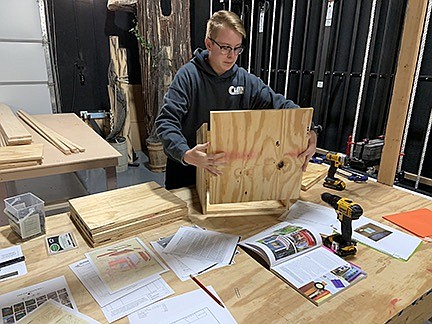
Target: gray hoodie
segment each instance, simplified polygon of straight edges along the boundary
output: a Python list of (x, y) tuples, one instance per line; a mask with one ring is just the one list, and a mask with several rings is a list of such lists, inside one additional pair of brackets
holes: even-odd
[(157, 134), (164, 146), (165, 150), (169, 157), (180, 162), (185, 152), (196, 145), (196, 131), (204, 123), (209, 123), (210, 111), (219, 110), (229, 110), (299, 108), (292, 100), (287, 100), (283, 95), (277, 94), (259, 78), (251, 74), (236, 64), (229, 70), (220, 76), (216, 74), (207, 61), (208, 50), (196, 49), (192, 60), (180, 68), (164, 97), (164, 102), (160, 112), (156, 119)]

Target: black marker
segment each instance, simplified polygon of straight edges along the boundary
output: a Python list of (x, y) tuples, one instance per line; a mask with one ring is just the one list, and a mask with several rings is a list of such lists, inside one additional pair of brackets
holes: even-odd
[(25, 260), (25, 257), (23, 256), (21, 256), (19, 257), (2, 262), (0, 262), (0, 268), (1, 268), (17, 263), (21, 262)]

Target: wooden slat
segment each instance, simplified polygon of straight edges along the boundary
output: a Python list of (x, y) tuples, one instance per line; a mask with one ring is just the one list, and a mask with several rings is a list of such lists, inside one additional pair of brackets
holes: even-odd
[(13, 163), (17, 162), (30, 161), (41, 161), (43, 157), (43, 144), (28, 144), (30, 145), (9, 146), (0, 148), (0, 164)]
[(302, 172), (301, 167), (304, 162), (296, 157), (307, 148), (313, 108), (303, 109), (260, 110), (238, 111), (215, 111), (210, 114), (210, 153), (225, 152), (229, 163), (224, 167), (222, 176), (209, 178), (210, 203), (214, 204), (269, 200), (295, 200), (299, 196)]
[(71, 150), (68, 147), (62, 143), (56, 140), (52, 135), (50, 137), (50, 131), (49, 133), (48, 127), (43, 127), (38, 121), (34, 120), (31, 116), (21, 110), (17, 112), (17, 115), (45, 139), (65, 154), (71, 154)]
[(85, 150), (84, 148), (74, 143), (68, 139), (46, 126), (41, 123), (22, 110), (19, 110), (17, 114), (22, 119), (48, 141), (55, 146), (61, 151), (66, 154), (84, 152)]
[(31, 134), (29, 133), (16, 117), (10, 108), (10, 107), (0, 102), (0, 131), (3, 135), (5, 142), (9, 145), (30, 144), (32, 140)]
[(417, 60), (425, 18), (427, 5), (428, 1), (409, 0), (406, 13), (403, 32), (394, 85), (385, 134), (385, 143), (383, 149), (378, 176), (378, 181), (384, 184), (392, 186), (393, 185), (400, 153), (402, 140), (408, 109), (410, 96), (417, 62)]

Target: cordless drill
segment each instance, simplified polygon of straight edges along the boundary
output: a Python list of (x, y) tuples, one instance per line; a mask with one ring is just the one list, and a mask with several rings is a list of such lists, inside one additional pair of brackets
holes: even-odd
[(347, 165), (349, 161), (349, 159), (345, 154), (332, 152), (328, 152), (326, 155), (326, 159), (330, 162), (330, 167), (327, 176), (324, 181), (323, 186), (332, 189), (340, 191), (344, 190), (346, 186), (343, 181), (335, 177), (336, 172), (338, 168)]
[(341, 234), (336, 234), (328, 236), (323, 240), (324, 245), (330, 248), (339, 256), (344, 257), (356, 254), (356, 241), (352, 240), (352, 220), (357, 220), (363, 213), (362, 207), (358, 204), (349, 199), (327, 193), (323, 193), (321, 196), (322, 200), (327, 203), (336, 210), (338, 220), (341, 222)]

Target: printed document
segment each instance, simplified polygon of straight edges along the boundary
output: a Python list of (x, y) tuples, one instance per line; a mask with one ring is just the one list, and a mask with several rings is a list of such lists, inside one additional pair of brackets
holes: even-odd
[(6, 248), (0, 250), (0, 281), (18, 277), (23, 275), (27, 273), (27, 270), (20, 244)]
[(110, 294), (108, 290), (100, 279), (88, 260), (84, 259), (69, 266), (74, 273), (101, 307), (105, 316), (110, 323), (129, 314), (154, 302), (162, 299), (175, 293), (160, 276), (155, 280), (143, 285), (137, 284)]
[(240, 236), (222, 233), (190, 227), (180, 227), (174, 236), (166, 246), (164, 252), (197, 259), (210, 261), (216, 263), (221, 263), (226, 265), (230, 264), (234, 256), (236, 250), (237, 244), (240, 240)]
[(86, 315), (79, 312), (71, 309), (53, 300), (49, 300), (40, 307), (36, 309), (28, 315), (17, 322), (23, 324), (49, 323), (64, 324), (99, 324), (99, 322)]
[[(128, 316), (130, 324), (138, 324), (147, 323), (158, 324), (171, 323), (184, 324), (188, 323), (199, 324), (225, 324), (236, 323), (235, 319), (231, 315), (227, 308), (223, 308), (219, 305), (201, 289), (170, 298), (156, 303), (142, 309)], [(214, 289), (210, 286), (206, 287), (216, 296), (218, 297)]]

